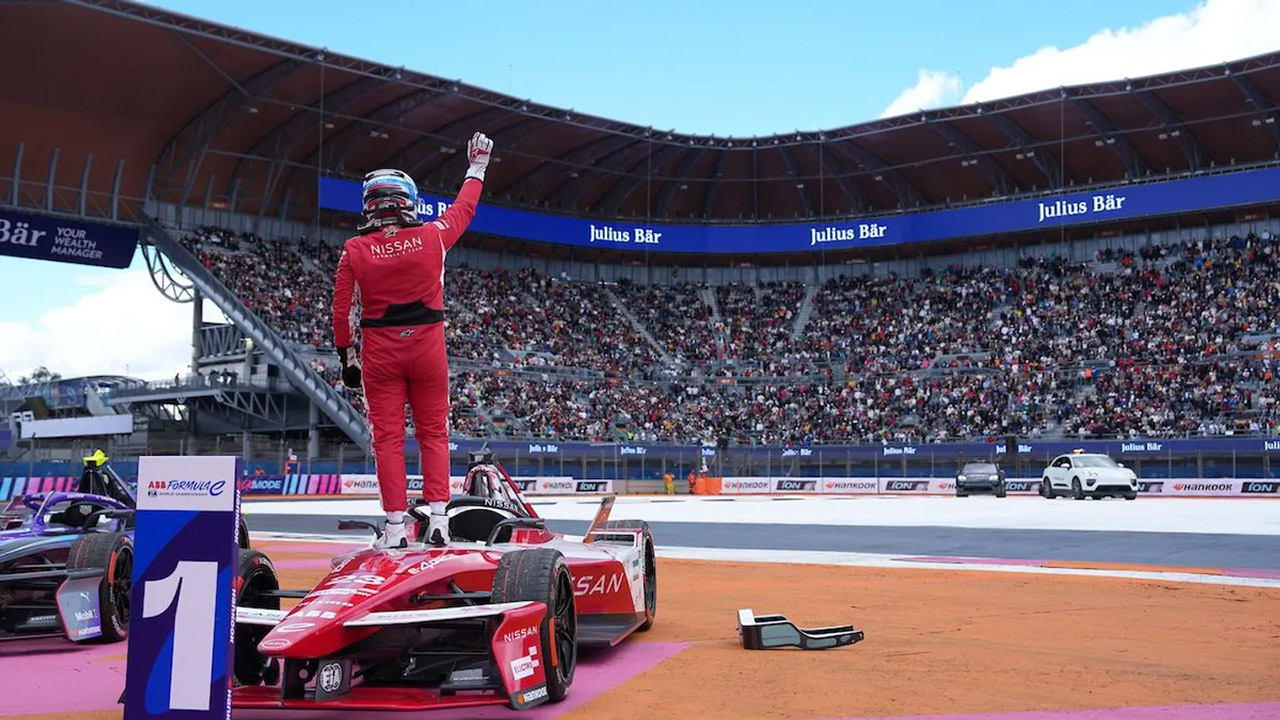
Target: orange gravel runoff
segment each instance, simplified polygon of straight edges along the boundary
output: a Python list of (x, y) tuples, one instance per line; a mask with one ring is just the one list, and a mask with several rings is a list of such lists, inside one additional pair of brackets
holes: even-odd
[[(936, 715), (960, 719), (964, 714), (1020, 713), (1004, 717), (1043, 718), (1036, 712), (1251, 702), (1250, 711), (1176, 708), (1164, 718), (1280, 718), (1280, 590), (1066, 575), (668, 560), (659, 560), (659, 614), (654, 628), (626, 643), (687, 644), (682, 651), (563, 714), (548, 706), (526, 716), (652, 720), (656, 718), (837, 718)], [(850, 623), (867, 633), (862, 644), (826, 651), (745, 651), (736, 635), (736, 610), (785, 614), (802, 627)], [(326, 554), (294, 551), (280, 542), (281, 578), (284, 587), (309, 587), (324, 573)], [(5, 720), (118, 720), (122, 712), (104, 705), (101, 711), (3, 716)], [(22, 657), (0, 654), (0, 685), (21, 677)], [(88, 666), (119, 662), (123, 649), (113, 650)], [(385, 717), (444, 717), (441, 713), (389, 714)], [(67, 668), (77, 664), (76, 652), (59, 656)], [(1065, 713), (1064, 720), (1105, 715)], [(304, 719), (301, 714), (281, 712), (278, 717)], [(1118, 710), (1106, 717), (1137, 717)]]

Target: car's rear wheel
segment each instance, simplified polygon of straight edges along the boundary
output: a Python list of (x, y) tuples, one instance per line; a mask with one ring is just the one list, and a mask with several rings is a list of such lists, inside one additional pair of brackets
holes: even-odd
[[(241, 549), (239, 553), (239, 568), (237, 580), (237, 606), (244, 607), (276, 610), (280, 609), (280, 599), (268, 593), (279, 589), (279, 582), (273, 564), (263, 553), (253, 550)], [(256, 648), (271, 628), (260, 626), (238, 626), (236, 632), (234, 674), (237, 684), (242, 685), (274, 684), (279, 678), (279, 665), (276, 659), (265, 659)]]
[(1040, 486), (1040, 495), (1047, 499), (1055, 499), (1056, 494), (1048, 477), (1043, 477)]
[(1073, 478), (1071, 482), (1072, 488), (1072, 497), (1076, 500), (1084, 500), (1085, 496), (1080, 482), (1078, 478)]
[(641, 530), (643, 546), (642, 550), (645, 564), (644, 573), (644, 592), (646, 619), (636, 630), (645, 631), (651, 628), (656, 617), (657, 601), (657, 587), (656, 556), (651, 532), (647, 522), (640, 520), (615, 520), (604, 523), (601, 530), (615, 529), (626, 530)]
[(134, 546), (132, 540), (124, 533), (91, 533), (78, 538), (69, 550), (67, 569), (101, 569), (105, 571), (99, 586), (99, 610), (101, 622), (101, 640), (108, 642), (117, 642), (128, 638), (134, 556)]
[(567, 562), (560, 551), (549, 548), (536, 548), (508, 552), (502, 556), (495, 571), (490, 602), (536, 601), (546, 604), (548, 611), (540, 627), (540, 654), (544, 661), (548, 700), (558, 702), (565, 698), (571, 685), (576, 667), (578, 622), (572, 577)]

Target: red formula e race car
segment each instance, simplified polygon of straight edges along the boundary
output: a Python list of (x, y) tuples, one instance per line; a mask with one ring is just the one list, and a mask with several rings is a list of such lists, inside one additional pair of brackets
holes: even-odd
[[(462, 494), (449, 502), (451, 545), (438, 548), (415, 543), (405, 550), (365, 549), (334, 558), (331, 572), (311, 591), (281, 591), (271, 562), (257, 551), (242, 551), (235, 639), (235, 707), (258, 708), (414, 710), (500, 705), (521, 709), (564, 699), (572, 684), (580, 645), (614, 646), (633, 632), (650, 628), (656, 613), (656, 571), (653, 541), (646, 523), (632, 520), (608, 521), (613, 497), (604, 498), (595, 519), (581, 542), (550, 532), (499, 464), (486, 452), (473, 455)], [(340, 521), (341, 529), (378, 528), (362, 521)], [(424, 508), (410, 511), (422, 533), (426, 528)], [(295, 608), (280, 610), (280, 598), (302, 598)]]

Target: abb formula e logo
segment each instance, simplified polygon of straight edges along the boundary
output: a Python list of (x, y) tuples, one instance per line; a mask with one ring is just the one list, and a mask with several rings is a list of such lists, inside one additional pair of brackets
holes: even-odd
[(574, 583), (576, 595), (580, 596), (609, 594), (619, 592), (623, 578), (620, 573), (612, 573), (604, 575), (584, 575), (576, 578)]
[(1248, 494), (1280, 494), (1280, 482), (1272, 481), (1265, 482), (1253, 481), (1245, 481), (1240, 492)]
[(779, 479), (775, 481), (774, 489), (779, 492), (817, 492), (817, 480), (787, 479)]
[(929, 488), (929, 480), (884, 480), (884, 492), (927, 492)]

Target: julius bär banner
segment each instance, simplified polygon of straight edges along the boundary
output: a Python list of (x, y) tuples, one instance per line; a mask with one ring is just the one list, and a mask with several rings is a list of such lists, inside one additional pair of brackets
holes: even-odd
[(26, 258), (116, 268), (127, 268), (131, 263), (139, 236), (138, 229), (39, 215), (34, 215), (0, 209), (0, 254)]
[[(709, 253), (774, 253), (840, 250), (1054, 229), (1066, 226), (1269, 203), (1280, 199), (1280, 168), (1270, 168), (1067, 193), (918, 213), (906, 213), (822, 223), (764, 223), (749, 225), (672, 225), (572, 217), (482, 203), (469, 227), (472, 232), (567, 245), (650, 252)], [(360, 212), (361, 183), (323, 176), (319, 181), (319, 205), (324, 208), (354, 213)], [(453, 199), (421, 194), (418, 208), (420, 217), (429, 221), (441, 216)]]

